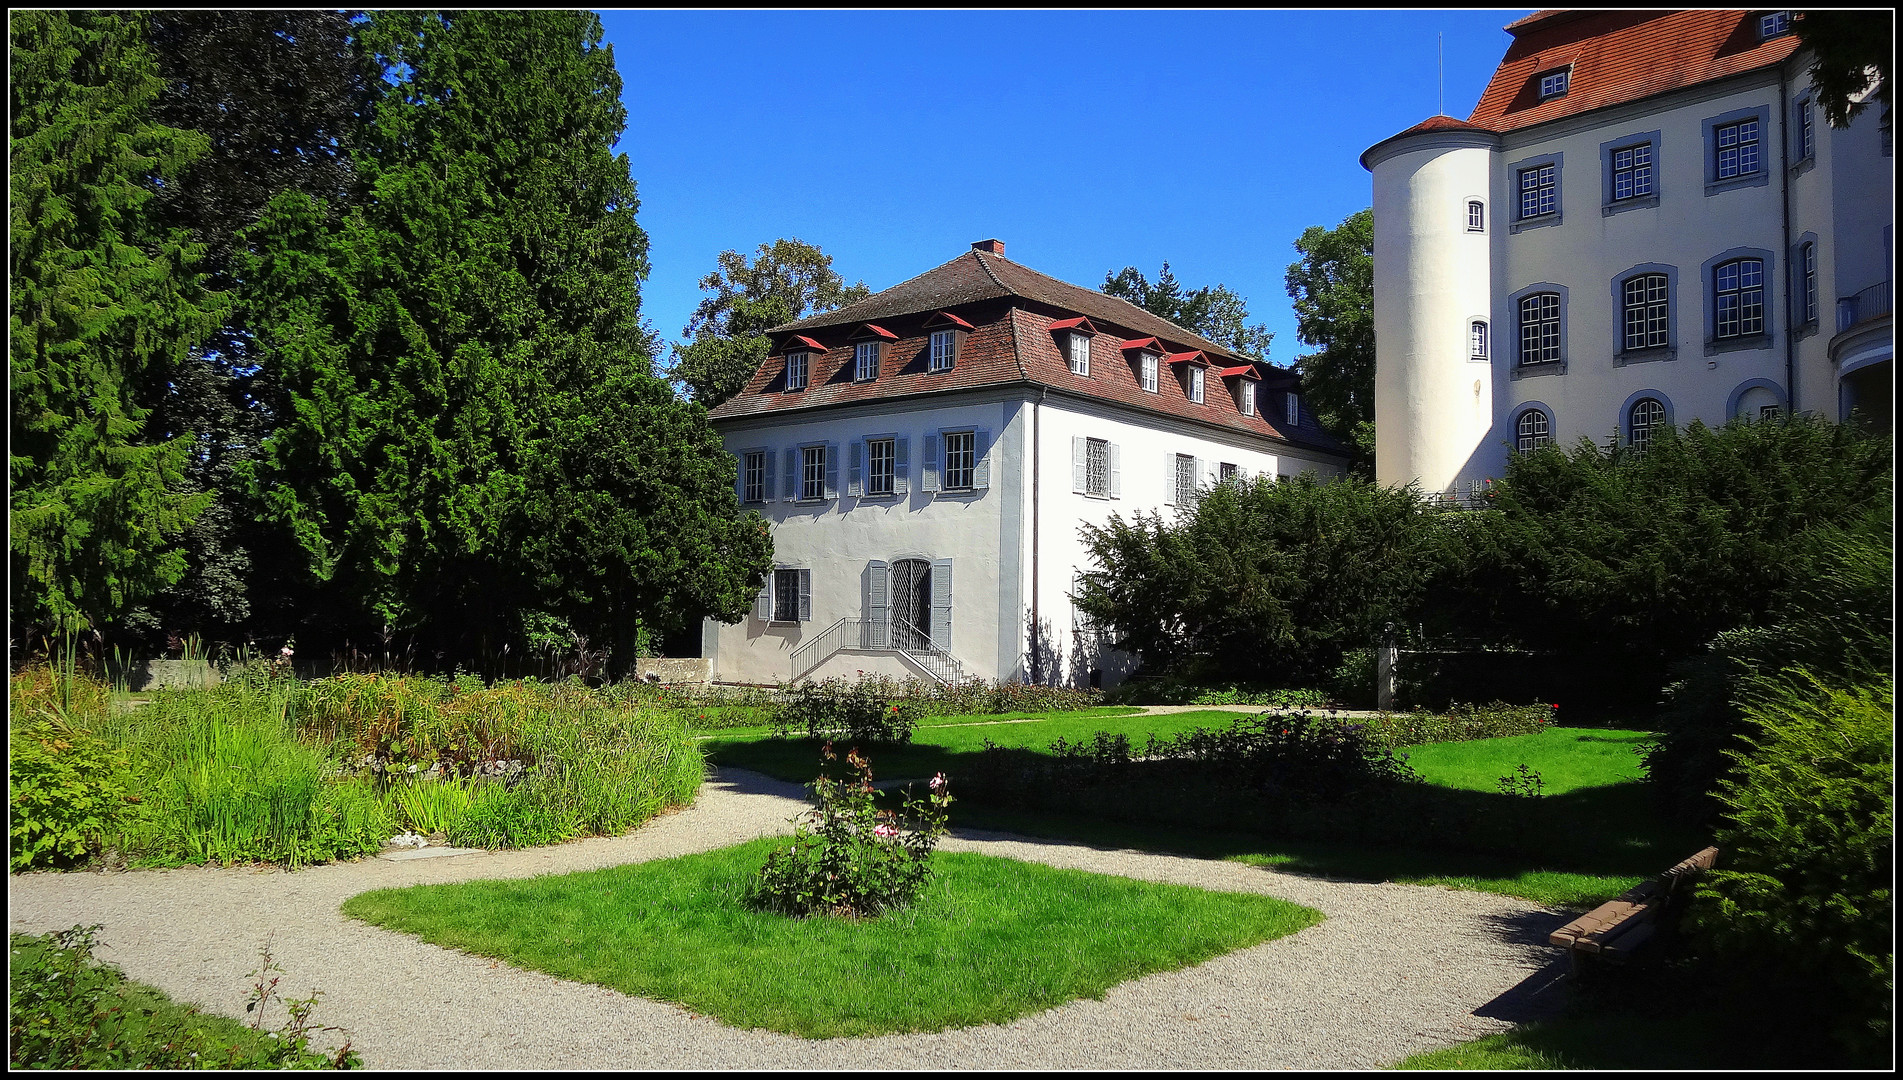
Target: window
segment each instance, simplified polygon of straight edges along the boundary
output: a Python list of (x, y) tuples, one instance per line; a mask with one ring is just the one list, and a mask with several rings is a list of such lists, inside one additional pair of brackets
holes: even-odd
[(1649, 142), (1613, 150), (1612, 159), (1612, 176), (1613, 200), (1621, 200), (1646, 197), (1653, 193), (1653, 148)]
[(1476, 361), (1486, 361), (1489, 355), (1488, 350), (1488, 324), (1483, 320), (1473, 320), (1470, 325), (1470, 354), (1472, 359)]
[(1106, 440), (1090, 438), (1085, 440), (1085, 481), (1083, 490), (1087, 494), (1106, 497), (1110, 494), (1111, 446)]
[(1219, 464), (1219, 482), (1227, 482), (1238, 478), (1239, 472), (1238, 466), (1233, 463), (1223, 462)]
[(790, 391), (804, 388), (807, 383), (808, 363), (808, 352), (797, 351), (786, 354), (786, 390)]
[(855, 381), (868, 381), (876, 379), (879, 372), (880, 360), (880, 343), (876, 341), (866, 341), (855, 344)]
[(1240, 390), (1240, 400), (1239, 409), (1241, 414), (1250, 416), (1255, 415), (1255, 385), (1253, 381), (1248, 379), (1239, 380)]
[(1485, 211), (1484, 204), (1478, 200), (1470, 200), (1467, 205), (1467, 230), (1474, 232), (1484, 232), (1485, 218)]
[(868, 466), (866, 485), (866, 496), (889, 496), (895, 494), (895, 440), (890, 438), (868, 440), (866, 445)]
[(1763, 261), (1758, 259), (1740, 259), (1719, 265), (1714, 272), (1714, 284), (1717, 338), (1725, 339), (1764, 333), (1763, 312)]
[(932, 372), (939, 372), (953, 370), (955, 355), (955, 332), (951, 330), (937, 330), (932, 333), (930, 341), (930, 356), (928, 370)]
[(1193, 455), (1176, 454), (1174, 461), (1173, 491), (1174, 495), (1173, 502), (1180, 507), (1190, 505), (1195, 501), (1198, 484), (1197, 469), (1197, 460)]
[(1664, 274), (1640, 274), (1626, 280), (1622, 286), (1623, 301), (1624, 350), (1630, 351), (1669, 346), (1669, 280)]
[(743, 464), (743, 502), (760, 503), (765, 501), (765, 481), (767, 465), (767, 456), (764, 450), (746, 451)]
[(1800, 160), (1812, 158), (1815, 152), (1812, 102), (1807, 99), (1798, 103), (1797, 144), (1796, 157)]
[(1540, 97), (1542, 101), (1547, 100), (1565, 95), (1569, 88), (1569, 82), (1570, 68), (1545, 73), (1540, 76)]
[(1082, 376), (1088, 376), (1090, 372), (1090, 349), (1091, 339), (1089, 335), (1075, 331), (1065, 334), (1065, 347), (1066, 359), (1070, 372)]
[(800, 495), (800, 500), (820, 500), (825, 498), (826, 463), (826, 446), (806, 446), (801, 449), (802, 465)]
[(944, 489), (949, 490), (969, 490), (973, 488), (973, 477), (975, 465), (975, 433), (970, 431), (960, 432), (949, 432), (944, 435), (945, 467), (944, 474)]
[(1814, 325), (1818, 318), (1817, 302), (1816, 259), (1816, 245), (1812, 243), (1805, 243), (1802, 252), (1802, 322), (1808, 325)]
[(1553, 164), (1544, 164), (1520, 170), (1518, 174), (1520, 193), (1520, 218), (1526, 219), (1554, 213), (1557, 209), (1557, 166)]
[(1160, 358), (1157, 354), (1146, 352), (1141, 352), (1140, 359), (1141, 381), (1143, 390), (1152, 393), (1158, 393), (1158, 366)]
[(1521, 453), (1528, 453), (1551, 443), (1549, 420), (1545, 413), (1538, 409), (1529, 409), (1521, 414), (1516, 424), (1516, 450)]
[(1291, 391), (1286, 396), (1286, 420), (1289, 425), (1299, 425), (1300, 419), (1299, 395)]
[(1629, 415), (1630, 430), (1629, 442), (1633, 449), (1643, 451), (1648, 447), (1655, 431), (1666, 423), (1666, 415), (1663, 405), (1655, 399), (1645, 398), (1632, 405)]
[(773, 573), (773, 593), (772, 622), (797, 622), (810, 620), (810, 571), (802, 569), (776, 569)]
[(1758, 119), (1752, 118), (1735, 123), (1717, 126), (1715, 130), (1716, 154), (1716, 178), (1722, 180), (1755, 174), (1759, 167), (1759, 143), (1760, 127)]
[(1790, 31), (1790, 11), (1778, 11), (1761, 16), (1758, 23), (1760, 39), (1767, 40), (1784, 35)]
[(1557, 293), (1538, 293), (1523, 298), (1520, 303), (1520, 365), (1531, 365), (1558, 361), (1560, 348), (1560, 301)]
[(1203, 368), (1189, 364), (1187, 372), (1187, 398), (1192, 402), (1200, 404), (1204, 402), (1205, 373)]

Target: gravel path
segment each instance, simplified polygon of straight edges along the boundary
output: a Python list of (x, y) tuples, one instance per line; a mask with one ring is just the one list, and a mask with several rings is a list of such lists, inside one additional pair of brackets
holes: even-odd
[(399, 861), (372, 859), (297, 871), (198, 868), (122, 873), (37, 873), (9, 876), (9, 923), (16, 933), (102, 923), (100, 955), (136, 978), (210, 1010), (245, 1018), (246, 981), (268, 939), (292, 994), (323, 989), (317, 1019), (346, 1029), (369, 1067), (419, 1069), (833, 1068), (1365, 1068), (1498, 1031), (1557, 1007), (1557, 956), (1543, 940), (1566, 916), (1509, 898), (1437, 888), (1331, 882), (1238, 864), (1035, 841), (976, 831), (955, 833), (940, 846), (1142, 879), (1281, 897), (1325, 912), (1322, 925), (1184, 970), (1155, 974), (1113, 987), (1102, 1001), (1078, 1000), (1013, 1022), (928, 1034), (814, 1041), (758, 1030), (737, 1030), (673, 1006), (453, 952), (344, 918), (338, 906), (351, 895), (378, 887), (571, 872), (719, 848), (757, 836), (791, 831), (787, 820), (801, 808), (799, 786), (730, 768), (716, 771), (692, 808), (656, 819), (633, 834), (530, 850)]

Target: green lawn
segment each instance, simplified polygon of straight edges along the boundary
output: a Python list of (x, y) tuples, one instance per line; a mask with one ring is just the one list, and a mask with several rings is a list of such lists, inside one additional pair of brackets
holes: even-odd
[[(945, 717), (919, 726), (910, 745), (896, 747), (868, 746), (864, 748), (879, 779), (924, 778), (942, 771), (955, 777), (964, 761), (981, 752), (985, 741), (1009, 748), (1045, 749), (1060, 738), (1071, 741), (1088, 740), (1097, 732), (1127, 735), (1138, 750), (1149, 733), (1164, 737), (1201, 728), (1226, 728), (1243, 714), (1214, 710), (1150, 716), (1132, 709), (1108, 707), (1084, 711), (1003, 716)], [(740, 767), (795, 782), (810, 781), (817, 773), (823, 740), (767, 738), (768, 730), (749, 737), (726, 731), (701, 743), (710, 765)]]
[(932, 857), (935, 873), (913, 908), (869, 920), (797, 919), (751, 911), (741, 902), (745, 883), (781, 838), (765, 838), (719, 851), (570, 875), (380, 890), (355, 896), (344, 904), (345, 914), (437, 944), (634, 995), (669, 1001), (737, 1027), (762, 1028), (813, 1038), (931, 1031), (1002, 1022), (1082, 997), (1100, 999), (1109, 987), (1144, 974), (1187, 966), (1317, 924), (1320, 913), (1273, 898), (1155, 884), (979, 855), (940, 853)]
[[(1709, 841), (1697, 833), (1661, 823), (1641, 782), (1638, 749), (1646, 734), (1640, 731), (1554, 727), (1541, 734), (1408, 747), (1409, 763), (1452, 801), (1523, 817), (1546, 843), (1531, 854), (1495, 854), (1272, 837), (1239, 830), (1111, 820), (1083, 815), (954, 803), (953, 826), (1002, 830), (1118, 848), (1126, 847), (1232, 860), (1338, 880), (1389, 881), (1491, 892), (1558, 908), (1591, 908), (1654, 876)], [(945, 770), (955, 780), (987, 738), (1000, 745), (1031, 750), (1045, 749), (1059, 737), (1081, 742), (1100, 730), (1125, 734), (1139, 747), (1147, 735), (1226, 727), (1239, 715), (1217, 709), (1168, 715), (1044, 714), (1037, 722), (980, 726), (947, 725), (919, 729), (912, 747), (871, 750), (874, 772), (881, 778), (919, 777)], [(794, 781), (810, 780), (818, 770), (817, 742), (758, 738), (703, 742), (711, 762), (759, 771)], [(1498, 793), (1498, 778), (1524, 763), (1542, 775), (1545, 796), (1532, 804)]]

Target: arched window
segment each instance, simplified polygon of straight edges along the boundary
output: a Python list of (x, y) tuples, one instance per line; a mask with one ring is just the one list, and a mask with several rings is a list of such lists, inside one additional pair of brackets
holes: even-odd
[(1633, 351), (1669, 345), (1669, 280), (1665, 274), (1639, 274), (1625, 280), (1622, 286), (1623, 302), (1624, 350)]
[(1479, 232), (1484, 232), (1485, 226), (1485, 210), (1483, 202), (1476, 200), (1470, 200), (1467, 205), (1467, 225), (1468, 231)]
[(1551, 443), (1549, 421), (1545, 413), (1538, 409), (1528, 409), (1521, 414), (1516, 424), (1516, 449), (1521, 453), (1528, 453)]
[(1487, 323), (1483, 320), (1473, 320), (1470, 325), (1470, 353), (1472, 360), (1483, 361), (1487, 360), (1489, 355), (1488, 344), (1488, 330)]
[(1528, 365), (1558, 361), (1560, 354), (1560, 299), (1557, 293), (1536, 293), (1523, 298), (1520, 303), (1520, 364)]
[(1633, 404), (1629, 413), (1629, 443), (1634, 450), (1642, 451), (1648, 448), (1654, 432), (1666, 424), (1666, 413), (1662, 404), (1654, 398), (1644, 398)]

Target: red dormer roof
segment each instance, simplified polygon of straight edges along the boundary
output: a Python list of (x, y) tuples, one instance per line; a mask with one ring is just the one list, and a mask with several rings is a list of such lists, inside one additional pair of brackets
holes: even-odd
[(1170, 354), (1167, 359), (1169, 364), (1173, 365), (1187, 363), (1194, 363), (1208, 366), (1208, 362), (1201, 351), (1192, 351)]
[[(1506, 28), (1515, 38), (1468, 121), (1482, 128), (1504, 132), (1777, 64), (1789, 57), (1800, 45), (1793, 33), (1760, 42), (1756, 12), (1733, 10), (1655, 11), (1548, 11), (1519, 20)], [(1538, 75), (1571, 65), (1569, 88), (1564, 95), (1541, 102)]]
[(1261, 377), (1253, 364), (1218, 369), (1218, 374), (1222, 377), (1240, 377), (1260, 381)]
[(826, 351), (826, 347), (811, 337), (800, 335), (793, 335), (783, 346), (781, 351), (799, 351), (806, 349), (822, 352)]
[(1053, 321), (1050, 325), (1050, 330), (1054, 332), (1058, 331), (1069, 330), (1095, 335), (1099, 332), (1086, 316), (1076, 317)]
[(975, 329), (971, 323), (955, 314), (948, 311), (939, 310), (924, 321), (924, 326), (929, 327), (945, 324), (949, 324), (968, 331)]
[(1169, 349), (1156, 337), (1143, 337), (1124, 341), (1119, 348), (1126, 351), (1137, 349), (1141, 349), (1168, 355)]
[(852, 333), (848, 335), (849, 339), (862, 339), (870, 337), (891, 341), (898, 340), (898, 335), (883, 327), (869, 322), (861, 324)]

